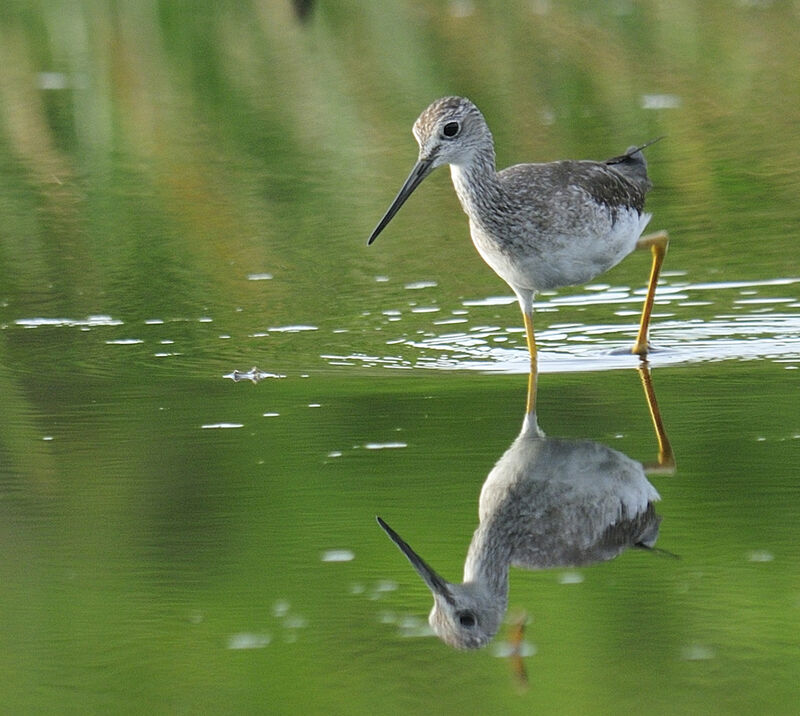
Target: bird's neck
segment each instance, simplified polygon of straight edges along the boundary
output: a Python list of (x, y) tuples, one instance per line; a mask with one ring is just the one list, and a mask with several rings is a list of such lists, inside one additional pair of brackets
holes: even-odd
[(476, 150), (465, 162), (450, 165), (452, 182), (465, 213), (472, 219), (478, 220), (498, 204), (501, 198), (501, 189), (496, 170), (494, 146), (490, 143)]
[(508, 546), (508, 540), (498, 539), (500, 535), (486, 523), (482, 523), (475, 532), (469, 547), (464, 567), (463, 581), (481, 585), (484, 590), (496, 598), (506, 599), (508, 590), (508, 575), (511, 556)]

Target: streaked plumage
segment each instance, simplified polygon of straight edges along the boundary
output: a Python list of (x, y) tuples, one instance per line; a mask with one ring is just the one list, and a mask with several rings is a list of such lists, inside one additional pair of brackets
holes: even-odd
[[(524, 316), (532, 364), (536, 360), (532, 322), (532, 303), (535, 292), (586, 282), (614, 266), (635, 249), (651, 216), (644, 212), (645, 194), (651, 188), (641, 147), (632, 147), (624, 154), (605, 161), (569, 160), (535, 164), (518, 164), (497, 172), (493, 137), (482, 114), (472, 102), (462, 97), (446, 97), (431, 104), (417, 119), (412, 129), (419, 146), (419, 160), (393, 202), (367, 241), (371, 244), (422, 180), (436, 167), (449, 163), (453, 183), (462, 206), (468, 216), (473, 243), (486, 262), (514, 290)], [(657, 260), (655, 247), (650, 292), (654, 288), (667, 240), (665, 233), (645, 244), (649, 247), (658, 244), (660, 256)], [(650, 308), (646, 305), (634, 352), (644, 356), (647, 351), (647, 328)]]
[(613, 449), (593, 441), (547, 438), (540, 430), (533, 415), (527, 415), (520, 434), (494, 467), (483, 484), (479, 501), (479, 525), (472, 538), (464, 565), (463, 582), (449, 583), (424, 562), (409, 545), (379, 517), (379, 523), (416, 569), (433, 593), (434, 605), (428, 619), (434, 631), (445, 643), (458, 648), (478, 648), (489, 642), (499, 629), (507, 608), (509, 566), (531, 569), (585, 565), (612, 559), (631, 546), (652, 547), (657, 539), (660, 520), (653, 506), (660, 496), (647, 479), (642, 464)]

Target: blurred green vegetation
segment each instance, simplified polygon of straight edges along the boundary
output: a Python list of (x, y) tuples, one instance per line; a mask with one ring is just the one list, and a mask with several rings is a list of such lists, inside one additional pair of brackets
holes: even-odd
[[(307, 22), (299, 22), (289, 2), (40, 2), (5, 3), (0, 54), (0, 165), (2, 285), (23, 292), (48, 285), (51, 300), (68, 311), (91, 310), (100, 300), (145, 309), (156, 300), (183, 308), (235, 295), (231, 265), (282, 267), (295, 281), (284, 300), (310, 310), (322, 283), (336, 297), (358, 301), (347, 285), (371, 275), (376, 265), (452, 266), (455, 293), (492, 280), (475, 262), (463, 220), (443, 176), (400, 219), (400, 230), (420, 238), (385, 241), (379, 252), (362, 250), (361, 241), (413, 161), (416, 149), (408, 130), (427, 102), (444, 93), (467, 93), (483, 108), (496, 136), (500, 164), (574, 156), (608, 156), (635, 142), (665, 133), (669, 139), (651, 150), (653, 226), (670, 228), (684, 264), (766, 278), (779, 267), (793, 276), (800, 267), (787, 248), (800, 213), (797, 191), (800, 99), (793, 58), (800, 39), (796, 6), (790, 3), (671, 2), (615, 3), (316, 3)], [(430, 234), (452, 237), (421, 258), (416, 247)], [(658, 110), (643, 108), (643, 96), (665, 97), (679, 106)]]

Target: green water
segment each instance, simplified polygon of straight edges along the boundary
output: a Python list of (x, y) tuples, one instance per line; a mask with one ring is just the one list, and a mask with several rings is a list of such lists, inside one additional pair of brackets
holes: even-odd
[[(0, 700), (8, 713), (611, 713), (795, 713), (800, 699), (800, 489), (796, 480), (800, 441), (799, 84), (800, 16), (796, 4), (779, 2), (563, 3), (317, 3), (301, 22), (288, 2), (7, 2), (0, 11), (0, 509)], [(459, 580), (484, 478), (519, 432), (524, 410), (527, 360), (520, 316), (507, 287), (478, 259), (445, 170), (427, 180), (373, 247), (364, 242), (417, 157), (409, 126), (432, 98), (451, 93), (467, 94), (482, 108), (496, 138), (499, 165), (569, 156), (602, 158), (663, 133), (667, 138), (650, 148), (652, 230), (668, 229), (672, 238), (653, 318), (652, 380), (677, 463), (674, 475), (649, 475), (661, 496), (658, 553), (631, 549), (613, 561), (588, 567), (510, 572), (509, 612), (528, 614), (521, 664), (504, 656), (509, 627), (480, 652), (453, 651), (426, 630), (431, 595), (373, 519), (380, 513), (448, 579)], [(598, 441), (646, 464), (658, 450), (633, 357), (617, 353), (633, 340), (648, 269), (648, 256), (634, 255), (592, 284), (538, 297), (535, 320), (540, 347), (539, 420), (547, 435)], [(267, 375), (259, 383), (231, 378), (256, 366)]]

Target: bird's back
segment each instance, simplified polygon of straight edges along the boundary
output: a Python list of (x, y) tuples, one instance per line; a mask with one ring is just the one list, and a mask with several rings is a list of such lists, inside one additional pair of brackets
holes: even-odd
[(477, 214), (470, 212), (472, 237), (477, 249), (491, 267), (516, 290), (537, 291), (584, 283), (614, 266), (632, 251), (649, 218), (643, 210), (646, 192), (650, 186), (643, 157), (638, 153), (603, 162), (583, 160), (565, 160), (547, 163), (514, 165), (497, 173), (501, 198), (499, 204), (489, 208), (479, 207)]
[[(563, 160), (546, 163), (514, 165), (499, 172), (498, 176), (508, 196), (520, 209), (527, 205), (546, 214), (551, 218), (557, 215), (578, 217), (595, 211), (598, 206), (606, 208), (614, 215), (620, 210), (631, 209), (642, 213), (646, 194), (652, 186), (647, 175), (647, 166), (643, 154), (635, 147), (631, 147), (626, 154), (601, 162), (589, 160)], [(580, 193), (570, 201), (570, 194)]]

